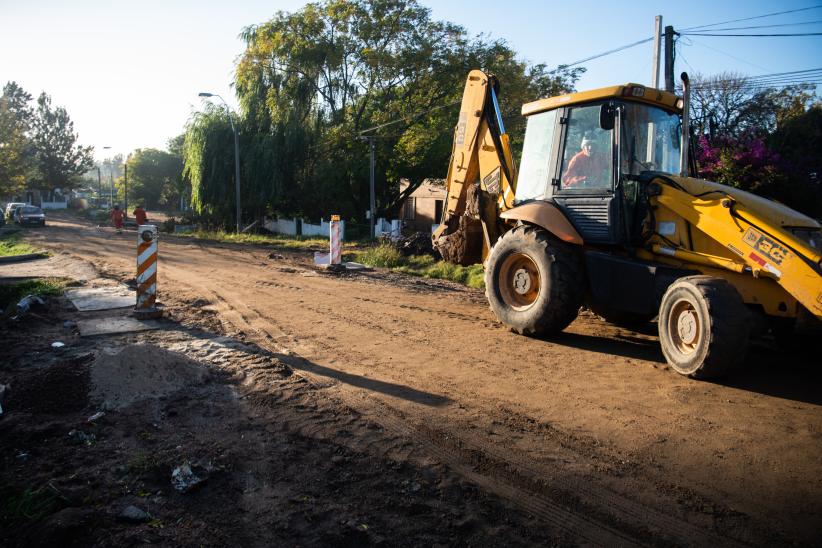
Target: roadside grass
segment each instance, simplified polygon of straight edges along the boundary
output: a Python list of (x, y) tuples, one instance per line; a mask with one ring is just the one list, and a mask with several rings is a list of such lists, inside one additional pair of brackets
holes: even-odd
[[(188, 237), (211, 241), (244, 244), (268, 245), (291, 250), (301, 250), (314, 251), (327, 250), (329, 246), (328, 238), (293, 236), (274, 234), (240, 234), (221, 231), (193, 231), (195, 232), (174, 234), (179, 237)], [(352, 248), (358, 246), (357, 242), (344, 242), (344, 247)]]
[(407, 274), (422, 277), (449, 280), (474, 288), (484, 289), (484, 272), (481, 264), (477, 264), (466, 267), (436, 260), (428, 255), (404, 257), (396, 248), (388, 244), (381, 244), (361, 251), (356, 251), (346, 254), (345, 259), (374, 267), (386, 268)]
[(41, 252), (42, 251), (23, 241), (22, 240), (19, 234), (11, 234), (0, 237), (0, 257), (15, 256)]
[(0, 283), (0, 310), (4, 310), (10, 305), (17, 302), (27, 295), (46, 296), (58, 296), (62, 294), (69, 282), (67, 279), (57, 278), (44, 278), (42, 279), (35, 279), (7, 285)]

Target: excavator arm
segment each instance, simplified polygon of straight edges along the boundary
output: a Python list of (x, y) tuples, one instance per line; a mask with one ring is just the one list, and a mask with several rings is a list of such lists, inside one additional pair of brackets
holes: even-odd
[[(724, 253), (720, 256), (698, 249), (689, 249), (664, 243), (654, 245), (654, 253), (670, 256), (687, 262), (733, 271), (741, 274), (750, 273), (755, 278), (767, 278), (773, 280), (817, 318), (822, 319), (822, 255), (806, 242), (796, 237), (788, 230), (774, 224), (775, 212), (768, 215), (730, 194), (716, 191), (700, 196), (685, 192), (685, 188), (662, 184), (658, 188), (659, 194), (652, 199), (652, 204), (666, 208), (680, 216), (697, 230), (707, 235), (730, 253)], [(767, 287), (759, 285), (755, 297), (768, 309), (770, 304), (776, 314), (781, 310), (790, 315), (778, 293), (767, 291)]]
[(501, 225), (500, 213), (513, 207), (516, 179), (516, 172), (511, 153), (509, 138), (505, 132), (497, 100), (498, 83), (495, 77), (479, 70), (469, 72), (465, 87), (458, 122), (454, 132), (452, 151), (446, 182), (447, 194), (441, 223), (432, 236), (434, 245), (446, 261), (465, 265), (477, 263), (486, 257), (491, 247), (500, 235)]

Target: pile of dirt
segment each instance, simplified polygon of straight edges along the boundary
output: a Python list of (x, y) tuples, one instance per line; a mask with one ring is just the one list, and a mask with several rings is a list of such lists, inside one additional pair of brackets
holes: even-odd
[(119, 409), (141, 400), (161, 397), (191, 386), (204, 383), (209, 377), (209, 372), (203, 365), (181, 354), (169, 351), (150, 344), (133, 344), (114, 350), (104, 350), (91, 365), (90, 371), (91, 389), (89, 398), (103, 409)]

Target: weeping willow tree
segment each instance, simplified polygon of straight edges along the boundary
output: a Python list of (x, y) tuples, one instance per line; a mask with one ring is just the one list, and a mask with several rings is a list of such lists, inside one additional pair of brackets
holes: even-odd
[(204, 111), (194, 113), (187, 124), (183, 147), (184, 170), (182, 175), (191, 183), (191, 205), (194, 210), (201, 214), (227, 222), (233, 218), (235, 207), (234, 180), (233, 135), (227, 113), (222, 109), (209, 104)]
[[(311, 4), (294, 13), (279, 12), (269, 21), (246, 28), (242, 35), (247, 47), (238, 64), (235, 84), (242, 111), (243, 207), (259, 212), (265, 209), (317, 218), (336, 212), (350, 219), (361, 218), (369, 203), (368, 145), (360, 138), (364, 133), (376, 137), (378, 211), (384, 213), (399, 205), (398, 179), (403, 176), (413, 181), (409, 193), (427, 177), (444, 176), (465, 76), (474, 67), (500, 74), (508, 109), (517, 119), (521, 102), (571, 89), (582, 69), (548, 72), (544, 65), (528, 66), (504, 42), (483, 37), (469, 37), (461, 26), (431, 19), (430, 11), (413, 0), (327, 0)], [(230, 161), (230, 133), (225, 115), (212, 109), (191, 119), (186, 138), (186, 170), (192, 182), (194, 207), (217, 214), (232, 207)], [(512, 128), (518, 129), (517, 120), (512, 118)]]

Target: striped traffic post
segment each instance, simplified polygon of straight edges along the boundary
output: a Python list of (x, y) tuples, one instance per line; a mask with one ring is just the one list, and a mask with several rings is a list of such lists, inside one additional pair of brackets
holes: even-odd
[(138, 230), (137, 275), (136, 279), (137, 289), (136, 306), (134, 310), (134, 315), (139, 318), (147, 318), (160, 317), (161, 311), (156, 308), (157, 257), (158, 251), (158, 228), (154, 225), (139, 225)]
[(341, 264), (341, 249), (342, 241), (340, 217), (339, 215), (331, 215), (330, 226), (330, 264), (335, 265)]

